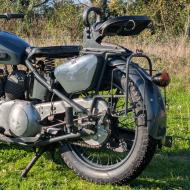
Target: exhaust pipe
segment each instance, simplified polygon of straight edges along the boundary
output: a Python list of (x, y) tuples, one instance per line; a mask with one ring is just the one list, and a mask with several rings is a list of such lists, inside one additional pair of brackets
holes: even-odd
[(67, 140), (74, 139), (81, 137), (81, 133), (75, 133), (77, 134), (70, 133), (72, 134), (63, 135), (58, 137), (50, 138), (52, 139), (38, 141), (40, 137), (41, 136), (34, 137), (18, 138), (11, 138), (4, 135), (0, 134), (0, 142), (5, 143), (9, 145), (12, 144), (26, 146), (31, 147), (35, 147), (46, 146), (50, 144), (57, 143), (55, 142), (63, 141)]
[(81, 133), (75, 133), (77, 134), (70, 133), (72, 134), (69, 134), (53, 138), (43, 141), (38, 141), (40, 142), (34, 143), (35, 148), (36, 147), (47, 146), (47, 145), (55, 143), (60, 141), (64, 141), (66, 140), (79, 138), (81, 137)]

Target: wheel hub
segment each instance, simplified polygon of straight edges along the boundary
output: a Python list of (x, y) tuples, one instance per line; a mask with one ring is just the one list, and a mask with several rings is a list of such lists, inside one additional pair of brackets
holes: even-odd
[(97, 101), (93, 108), (93, 114), (103, 113), (101, 114), (96, 122), (95, 129), (95, 134), (89, 136), (83, 137), (84, 142), (89, 145), (91, 146), (98, 147), (102, 146), (107, 140), (110, 134), (110, 121), (107, 114), (107, 110), (108, 108), (106, 102), (102, 100), (98, 100), (100, 101)]
[(84, 142), (89, 145), (92, 146), (101, 146), (105, 143), (109, 136), (109, 125), (106, 126), (102, 125), (98, 125), (96, 126), (97, 132), (95, 134), (87, 137), (83, 137)]

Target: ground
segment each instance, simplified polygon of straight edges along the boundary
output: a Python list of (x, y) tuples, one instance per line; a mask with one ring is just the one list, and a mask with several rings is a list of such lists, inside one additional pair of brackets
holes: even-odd
[(34, 190), (49, 189), (64, 190), (68, 189), (69, 190), (86, 190), (84, 189), (92, 190), (99, 189), (97, 190), (116, 189), (143, 189), (141, 190), (150, 189), (156, 189), (154, 190), (163, 189), (189, 189), (190, 185), (190, 152), (187, 150), (165, 150), (157, 153), (151, 163), (141, 176), (135, 180), (129, 185), (124, 185), (120, 186), (114, 185), (96, 185), (82, 180), (78, 177), (57, 157), (55, 162), (51, 161), (51, 157), (48, 153), (42, 157), (26, 179), (21, 179), (20, 175), (22, 171), (32, 157), (32, 153), (29, 153), (26, 151), (16, 149), (11, 149), (8, 147), (0, 145), (1, 150), (0, 153), (1, 157), (0, 164), (0, 190), (14, 190), (18, 189), (23, 190)]

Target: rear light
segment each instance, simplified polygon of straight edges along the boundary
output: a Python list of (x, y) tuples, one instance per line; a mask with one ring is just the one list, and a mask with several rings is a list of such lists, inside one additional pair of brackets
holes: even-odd
[(165, 71), (161, 72), (163, 73), (159, 73), (152, 77), (152, 81), (157, 85), (161, 87), (165, 87), (169, 85), (170, 81), (170, 77), (168, 73)]

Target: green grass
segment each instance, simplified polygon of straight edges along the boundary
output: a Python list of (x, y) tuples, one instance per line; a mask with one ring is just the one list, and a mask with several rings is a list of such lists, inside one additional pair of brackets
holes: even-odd
[(1, 158), (0, 165), (0, 190), (8, 189), (13, 190), (19, 189), (23, 190), (28, 189), (79, 189), (95, 189), (106, 189), (172, 189), (188, 189), (190, 186), (190, 155), (189, 151), (185, 149), (177, 150), (173, 149), (169, 151), (165, 150), (156, 154), (153, 160), (146, 170), (144, 171), (142, 175), (130, 184), (130, 186), (125, 185), (119, 186), (115, 186), (107, 185), (103, 186), (92, 184), (88, 182), (82, 180), (78, 177), (70, 170), (64, 165), (60, 159), (56, 158), (55, 162), (51, 161), (50, 155), (46, 154), (43, 156), (32, 170), (27, 179), (20, 179), (20, 174), (21, 172), (32, 157), (32, 154), (22, 150), (12, 149), (8, 147), (0, 145), (1, 149), (0, 154)]
[(18, 189), (25, 190), (52, 189), (57, 190), (62, 189), (75, 190), (84, 189), (91, 190), (124, 189), (128, 190), (133, 189), (152, 189), (156, 190), (161, 189), (190, 189), (190, 153), (189, 149), (190, 145), (190, 140), (188, 140), (190, 136), (190, 93), (188, 88), (183, 88), (178, 78), (174, 78), (168, 92), (169, 107), (168, 116), (168, 134), (174, 136), (174, 145), (172, 149), (165, 148), (160, 151), (158, 151), (151, 163), (141, 175), (129, 185), (124, 185), (120, 186), (114, 185), (96, 185), (83, 180), (76, 176), (74, 172), (67, 167), (60, 158), (58, 152), (54, 161), (52, 161), (50, 154), (44, 154), (34, 167), (29, 175), (27, 179), (21, 179), (20, 175), (22, 171), (31, 159), (33, 154), (32, 152), (25, 150), (20, 150), (16, 147), (13, 149), (7, 145), (0, 144), (0, 190), (14, 190)]

